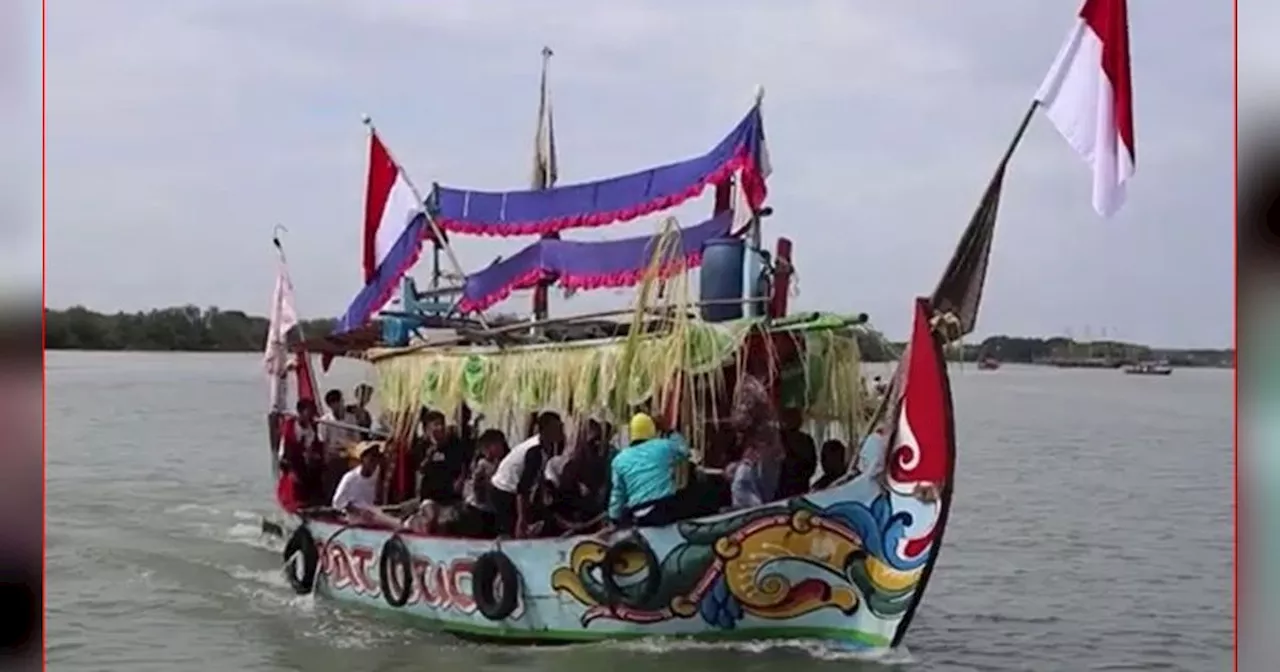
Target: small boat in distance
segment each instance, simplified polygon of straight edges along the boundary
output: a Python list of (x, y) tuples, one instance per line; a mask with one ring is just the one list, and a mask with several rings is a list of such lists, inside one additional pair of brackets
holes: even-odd
[(1125, 367), (1124, 371), (1126, 374), (1139, 375), (1150, 375), (1167, 376), (1172, 374), (1173, 370), (1166, 362), (1141, 362)]
[(991, 357), (984, 357), (979, 360), (978, 365), (978, 370), (993, 371), (998, 370), (1001, 365), (1000, 361)]

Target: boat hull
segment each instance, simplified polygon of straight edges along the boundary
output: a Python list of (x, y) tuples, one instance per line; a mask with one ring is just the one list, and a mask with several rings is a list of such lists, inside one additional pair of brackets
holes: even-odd
[[(676, 637), (709, 640), (778, 639), (819, 639), (857, 650), (888, 649), (901, 637), (925, 585), (943, 505), (889, 492), (873, 478), (861, 477), (843, 486), (784, 502), (666, 527), (634, 531), (653, 552), (661, 578), (657, 591), (641, 603), (611, 608), (599, 569), (609, 543), (592, 537), (517, 541), (465, 540), (398, 533), (412, 555), (412, 585), (407, 603), (395, 608), (384, 595), (380, 581), (382, 550), (394, 532), (315, 520), (304, 522), (320, 550), (315, 592), (336, 601), (404, 614), (429, 626), (464, 637), (526, 643), (567, 643), (650, 637)], [(517, 609), (506, 619), (489, 621), (476, 606), (472, 572), (479, 555), (496, 550), (506, 554), (521, 576)], [(626, 561), (631, 576), (617, 575), (619, 584), (636, 586), (648, 572), (640, 559)], [(915, 554), (905, 558), (904, 547)]]

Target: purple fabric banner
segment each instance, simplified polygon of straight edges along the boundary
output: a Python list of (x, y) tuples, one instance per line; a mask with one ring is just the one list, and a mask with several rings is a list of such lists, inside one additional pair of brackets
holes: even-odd
[(602, 226), (674, 207), (698, 195), (709, 185), (720, 185), (741, 169), (746, 196), (753, 208), (760, 208), (765, 196), (763, 159), (764, 135), (761, 109), (756, 105), (726, 137), (707, 153), (698, 157), (622, 176), (540, 190), (489, 192), (436, 186), (433, 193), (436, 220), (445, 230), (466, 234), (502, 236), (548, 234), (567, 229)]
[(429, 229), (424, 214), (419, 214), (407, 225), (388, 252), (370, 280), (354, 298), (334, 329), (333, 334), (345, 333), (359, 328), (371, 319), (377, 311), (389, 301), (405, 274), (417, 261), (420, 255), (423, 241)]
[[(659, 236), (655, 235), (595, 242), (546, 239), (535, 242), (514, 255), (467, 277), (459, 307), (464, 312), (483, 310), (509, 296), (512, 291), (534, 287), (542, 280), (554, 278), (561, 287), (575, 289), (589, 289), (632, 286), (638, 284), (650, 262)], [(663, 274), (698, 266), (701, 262), (703, 246), (709, 241), (729, 235), (733, 212), (725, 212), (696, 226), (679, 231), (678, 253), (664, 265)]]

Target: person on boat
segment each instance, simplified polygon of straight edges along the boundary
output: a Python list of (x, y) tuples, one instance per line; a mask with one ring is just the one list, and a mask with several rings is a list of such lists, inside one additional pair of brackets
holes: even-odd
[(475, 429), (472, 410), (465, 404), (461, 404), (458, 409), (456, 417), (456, 424), (449, 425), (447, 429), (448, 439), (457, 443), (462, 451), (464, 465), (471, 465), (476, 456), (477, 444), (474, 433)]
[(324, 506), (328, 501), (327, 494), (325, 490), (326, 476), (326, 466), (324, 448), (319, 442), (315, 442), (306, 448), (303, 459), (295, 472), (296, 480), (296, 496), (303, 507)]
[(420, 477), (419, 497), (423, 500), (432, 500), (443, 506), (450, 506), (461, 501), (462, 480), (467, 466), (465, 450), (458, 439), (450, 437), (446, 427), (446, 419), (443, 413), (436, 411), (429, 411), (424, 418), (423, 456), (418, 466)]
[(728, 471), (730, 479), (730, 510), (744, 509), (761, 505), (769, 501), (763, 494), (763, 489), (760, 464), (756, 461), (751, 459), (744, 459), (734, 463)]
[(885, 424), (880, 424), (863, 439), (856, 456), (855, 471), (860, 474), (884, 475), (887, 461), (889, 430)]
[(418, 534), (425, 535), (435, 534), (437, 529), (438, 513), (438, 505), (428, 500), (419, 503), (418, 507), (411, 512), (401, 523), (401, 528)]
[(835, 439), (831, 439), (824, 442), (821, 449), (821, 462), (822, 474), (812, 486), (813, 492), (828, 488), (845, 473), (846, 469), (845, 457), (846, 453), (846, 447), (844, 443)]
[(536, 519), (541, 481), (547, 456), (554, 453), (564, 440), (563, 426), (559, 415), (553, 412), (544, 412), (537, 416), (536, 425), (537, 432), (514, 447), (498, 464), (490, 481), (492, 487), (490, 494), (495, 516), (495, 528), (498, 535), (519, 538), (535, 536), (546, 523)]
[[(362, 382), (356, 385), (353, 391), (354, 403), (346, 408), (346, 413), (353, 423), (368, 430), (372, 429), (374, 419), (368, 407), (373, 395), (373, 389), (371, 385)], [(361, 440), (372, 440), (372, 435), (367, 431), (361, 436)]]
[(491, 493), (492, 489), (491, 480), (500, 462), (509, 451), (506, 438), (503, 432), (497, 429), (489, 429), (481, 433), (476, 443), (477, 451), (475, 460), (465, 481), (463, 491), (464, 509), (462, 514), (463, 526), (466, 531), (465, 536), (477, 538), (491, 538), (496, 536), (494, 508)]
[(606, 531), (627, 525), (646, 527), (668, 525), (683, 518), (683, 501), (677, 486), (677, 472), (689, 458), (690, 450), (684, 438), (676, 433), (659, 437), (655, 420), (647, 413), (636, 413), (629, 423), (630, 445), (615, 456), (610, 465), (610, 489), (607, 513), (609, 522)]
[(304, 398), (297, 401), (295, 405), (296, 415), (292, 417), (286, 417), (282, 424), (278, 459), (296, 473), (304, 463), (307, 450), (318, 442), (318, 430), (316, 422), (317, 410), (314, 400)]
[(445, 508), (433, 501), (428, 500), (420, 502), (417, 508), (406, 518), (401, 522), (400, 527), (418, 534), (427, 535), (441, 535), (446, 533)]
[(780, 413), (782, 430), (781, 437), (784, 453), (781, 464), (776, 499), (785, 499), (801, 495), (809, 491), (811, 481), (816, 470), (818, 458), (814, 438), (802, 429), (804, 415), (800, 409), (786, 408)]
[(603, 428), (599, 421), (589, 418), (573, 447), (548, 458), (544, 474), (545, 480), (551, 484), (556, 491), (576, 492), (579, 497), (588, 494), (584, 491), (589, 487), (590, 476), (587, 472), (594, 464), (603, 438)]
[(755, 465), (760, 494), (764, 502), (775, 501), (781, 463), (784, 455), (776, 412), (767, 388), (760, 378), (750, 372), (745, 372), (735, 392), (731, 423), (737, 432), (743, 460)]
[(318, 437), (325, 447), (327, 480), (326, 489), (329, 494), (335, 492), (338, 481), (351, 468), (349, 452), (360, 438), (352, 430), (332, 423), (350, 424), (344, 403), (342, 392), (337, 389), (330, 389), (325, 395), (324, 400), (327, 410), (319, 420)]
[[(422, 405), (419, 410), (408, 440), (403, 457), (397, 455), (392, 461), (392, 468), (397, 471), (391, 475), (388, 501), (401, 503), (417, 499), (420, 491), (420, 472), (428, 447), (432, 444), (430, 427), (433, 410)], [(393, 434), (395, 422), (393, 417), (388, 416), (380, 422), (382, 432), (387, 435)], [(404, 469), (405, 474), (402, 478), (399, 474), (398, 469)]]
[(332, 507), (349, 513), (357, 511), (361, 508), (376, 507), (378, 497), (379, 469), (382, 461), (381, 444), (375, 441), (363, 443), (359, 453), (359, 464), (344, 474), (338, 484), (331, 502)]
[(741, 445), (734, 445), (729, 447), (727, 455), (729, 461), (724, 470), (724, 477), (728, 481), (729, 499), (727, 510), (731, 511), (760, 505), (767, 501), (762, 492), (761, 469), (755, 454), (745, 454)]
[(589, 419), (573, 448), (549, 459), (544, 475), (546, 483), (547, 505), (550, 521), (554, 526), (554, 532), (560, 534), (575, 533), (596, 527), (603, 519), (605, 501), (602, 497), (608, 477), (609, 465), (605, 451), (604, 426), (597, 420)]

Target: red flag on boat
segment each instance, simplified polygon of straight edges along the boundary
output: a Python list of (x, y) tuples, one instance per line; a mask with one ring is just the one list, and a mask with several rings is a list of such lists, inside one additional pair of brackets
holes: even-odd
[(929, 302), (918, 299), (914, 314), (912, 335), (905, 356), (905, 374), (903, 379), (902, 398), (891, 459), (887, 467), (892, 483), (912, 486), (941, 486), (946, 482), (950, 468), (950, 405), (946, 397), (948, 385), (945, 379), (945, 362), (934, 339), (928, 318)]
[(319, 399), (318, 390), (314, 372), (311, 367), (309, 354), (304, 349), (299, 349), (295, 354), (294, 365), (297, 388), (297, 396), (298, 400), (307, 399), (317, 403)]
[(1126, 0), (1086, 0), (1073, 28), (1036, 95), (1036, 100), (1046, 115), (1075, 151), (1091, 165), (1093, 176), (1093, 207), (1102, 216), (1113, 215), (1125, 201), (1125, 185), (1134, 173), (1136, 160)]

